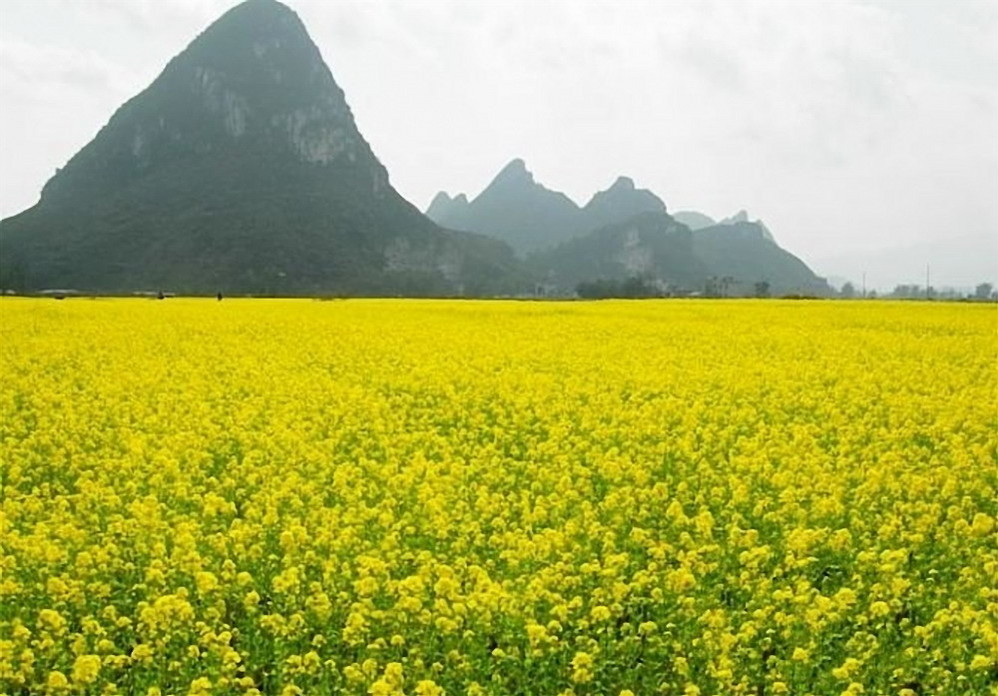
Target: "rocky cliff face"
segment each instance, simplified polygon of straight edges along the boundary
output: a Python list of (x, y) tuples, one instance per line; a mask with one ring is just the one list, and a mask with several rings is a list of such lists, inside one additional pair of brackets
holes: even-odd
[(662, 288), (670, 287), (696, 289), (710, 272), (694, 254), (690, 229), (674, 221), (666, 212), (645, 212), (596, 230), (532, 257), (530, 261), (535, 270), (556, 293), (571, 293), (579, 283), (597, 281), (621, 281), (631, 278), (643, 278)]
[(392, 189), (387, 172), (359, 131), (343, 93), (297, 15), (277, 0), (247, 0), (222, 16), (170, 62), (152, 85), (118, 109), (105, 127), (48, 182), (36, 207), (0, 223), (2, 278), (20, 277), (26, 287), (75, 287), (88, 290), (117, 291), (163, 286), (186, 292), (338, 293), (451, 293), (466, 289), (465, 267), (493, 264), (498, 279), (511, 256), (501, 246), (442, 231)]
[(297, 15), (275, 0), (249, 0), (231, 10), (197, 37), (186, 50), (172, 60), (150, 87), (120, 108), (98, 135), (47, 184), (42, 199), (66, 190), (83, 192), (130, 183), (134, 177), (179, 160), (236, 154), (249, 150), (308, 164), (335, 166), (346, 176), (359, 180), (373, 192), (385, 192), (389, 176), (359, 132), (343, 94)]

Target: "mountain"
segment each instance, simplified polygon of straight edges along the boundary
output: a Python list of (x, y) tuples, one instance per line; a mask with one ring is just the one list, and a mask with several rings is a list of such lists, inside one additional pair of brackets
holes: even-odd
[(691, 290), (701, 288), (710, 271), (696, 256), (691, 231), (664, 212), (642, 212), (624, 221), (608, 225), (549, 250), (533, 255), (529, 261), (535, 272), (557, 293), (571, 293), (581, 282), (602, 281), (621, 281), (635, 277), (649, 280), (661, 287), (673, 286)]
[(442, 191), (435, 196), (425, 214), (442, 226), (484, 234), (506, 242), (522, 255), (545, 250), (604, 226), (625, 220), (644, 212), (666, 212), (666, 206), (658, 196), (646, 189), (638, 189), (630, 177), (620, 176), (608, 189), (596, 193), (582, 209), (565, 194), (548, 189), (536, 181), (522, 159), (514, 159), (504, 167), (483, 192), (469, 203), (464, 194), (452, 197)]
[(770, 294), (830, 295), (832, 290), (801, 261), (774, 243), (760, 222), (719, 224), (693, 231), (665, 212), (645, 212), (598, 229), (528, 258), (530, 267), (552, 294), (570, 294), (582, 283), (602, 283), (610, 287), (631, 279), (641, 279), (647, 286), (670, 292), (719, 294), (727, 296), (752, 296), (759, 292), (758, 283), (766, 283)]
[(462, 194), (453, 198), (440, 191), (426, 213), (443, 226), (483, 233), (506, 242), (526, 258), (527, 266), (550, 292), (570, 295), (580, 283), (602, 281), (612, 284), (635, 278), (676, 291), (745, 296), (757, 294), (764, 283), (772, 294), (830, 295), (833, 290), (798, 258), (780, 247), (762, 221), (750, 221), (745, 209), (719, 222), (692, 210), (669, 216), (664, 202), (650, 190), (636, 188), (632, 179), (620, 175), (608, 189), (598, 192), (581, 210), (566, 196), (539, 185), (520, 158), (509, 163), (483, 192), (469, 203)]
[(750, 221), (746, 210), (742, 209), (733, 215), (722, 219), (718, 224), (723, 225), (734, 225), (740, 223), (746, 223)]
[(434, 200), (438, 205), (432, 207), (426, 212), (434, 221), (444, 227), (484, 234), (507, 243), (520, 255), (558, 244), (576, 235), (581, 223), (581, 212), (578, 206), (563, 193), (550, 190), (536, 181), (523, 160), (517, 158), (508, 163), (479, 195), (465, 205), (453, 202), (464, 198), (461, 194), (448, 203), (438, 195)]
[(438, 222), (452, 217), (462, 215), (464, 210), (468, 205), (468, 201), (465, 194), (461, 193), (451, 198), (446, 192), (442, 191), (435, 196), (426, 212), (426, 216), (433, 220)]
[(501, 293), (517, 266), (510, 249), (492, 239), (443, 231), (394, 191), (386, 170), (359, 131), (342, 92), (296, 13), (275, 0), (248, 0), (225, 13), (170, 62), (149, 87), (118, 109), (106, 126), (47, 183), (36, 206), (0, 223), (0, 285), (35, 289), (56, 287), (115, 292), (162, 288), (178, 292), (402, 294)]
[(705, 214), (695, 211), (680, 211), (672, 214), (675, 220), (685, 225), (694, 231), (699, 229), (717, 224), (715, 220)]
[[(746, 210), (743, 209), (733, 215), (720, 221), (717, 225), (737, 225), (743, 223), (750, 223), (749, 216)], [(763, 238), (774, 243), (776, 241), (768, 229), (760, 219), (753, 222), (762, 234)]]
[(772, 294), (793, 294), (825, 296), (831, 294), (831, 289), (823, 278), (819, 277), (802, 261), (776, 244), (768, 230), (761, 222), (747, 222), (747, 215), (744, 220), (724, 222), (692, 232), (693, 252), (709, 269), (712, 276), (727, 279), (726, 292), (733, 295), (754, 295), (755, 283), (766, 282)]
[(637, 189), (632, 179), (621, 175), (607, 190), (597, 192), (582, 210), (584, 222), (582, 226), (586, 232), (631, 218), (643, 212), (666, 212), (666, 206), (660, 198), (647, 189)]

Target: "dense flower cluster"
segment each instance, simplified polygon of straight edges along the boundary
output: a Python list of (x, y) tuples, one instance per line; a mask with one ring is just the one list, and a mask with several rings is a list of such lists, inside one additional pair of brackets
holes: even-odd
[(0, 378), (2, 493), (0, 580), (0, 694), (350, 694), (438, 696), (500, 694), (986, 694), (998, 680), (996, 497), (998, 491), (995, 314), (993, 307), (891, 303), (671, 302), (541, 303), (408, 301), (3, 301)]

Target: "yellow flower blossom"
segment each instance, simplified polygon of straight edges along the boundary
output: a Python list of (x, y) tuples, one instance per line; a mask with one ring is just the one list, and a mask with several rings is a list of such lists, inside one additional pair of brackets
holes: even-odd
[(96, 680), (100, 672), (102, 663), (99, 655), (80, 655), (74, 661), (71, 674), (71, 678), (74, 683), (85, 684), (90, 684)]
[(993, 304), (688, 300), (566, 303), (393, 300), (90, 300), (0, 297), (0, 460), (3, 464), (0, 681), (11, 693), (268, 693), (438, 694), (445, 684), (470, 695), (521, 692), (636, 694), (673, 693), (858, 693), (919, 683), (919, 693), (984, 693), (998, 650), (993, 457), (998, 437), (990, 404), (998, 390)]
[(46, 682), (46, 688), (49, 693), (56, 693), (70, 689), (69, 688), (69, 681), (61, 671), (53, 671), (48, 674)]
[(594, 659), (589, 653), (583, 652), (577, 652), (571, 660), (572, 671), (571, 676), (572, 681), (582, 684), (592, 681), (593, 676), (593, 671)]
[(432, 680), (421, 680), (417, 682), (414, 692), (417, 696), (444, 696), (445, 691)]

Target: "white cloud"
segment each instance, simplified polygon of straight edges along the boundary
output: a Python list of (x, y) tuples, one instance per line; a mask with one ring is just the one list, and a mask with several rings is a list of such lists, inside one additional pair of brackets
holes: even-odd
[(65, 102), (64, 92), (76, 93), (73, 98), (79, 98), (95, 91), (116, 93), (132, 86), (135, 77), (126, 67), (107, 59), (92, 49), (83, 51), (69, 48), (27, 42), (16, 38), (0, 40), (0, 62), (4, 67), (2, 74), (4, 92), (11, 90), (20, 96), (30, 99), (59, 99)]

